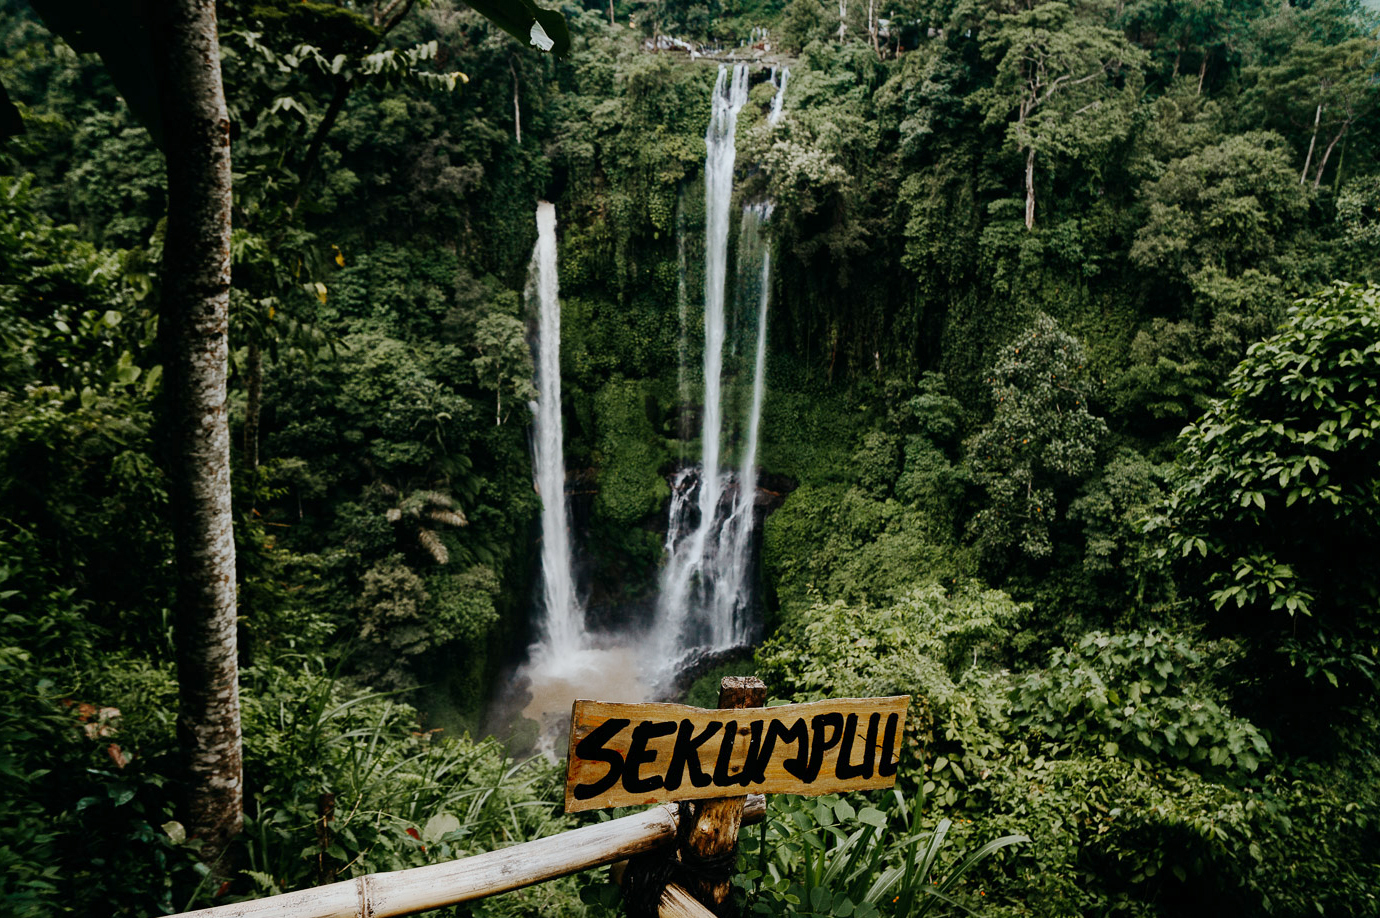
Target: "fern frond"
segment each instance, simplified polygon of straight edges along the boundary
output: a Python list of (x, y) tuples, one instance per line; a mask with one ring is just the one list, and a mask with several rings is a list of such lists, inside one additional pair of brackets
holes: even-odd
[(419, 529), (418, 534), (418, 540), (421, 545), (436, 562), (443, 565), (449, 562), (449, 551), (435, 532), (428, 529)]
[(468, 521), (463, 513), (455, 510), (430, 509), (423, 515), (430, 522), (458, 527), (468, 526)]

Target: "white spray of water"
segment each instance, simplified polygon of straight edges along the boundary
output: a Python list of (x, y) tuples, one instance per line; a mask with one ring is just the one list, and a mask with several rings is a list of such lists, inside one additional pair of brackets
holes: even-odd
[(787, 66), (781, 71), (780, 81), (773, 99), (768, 119), (769, 125), (776, 125), (782, 116), (783, 100), (790, 71)]
[(540, 201), (536, 213), (538, 239), (533, 252), (527, 290), (529, 298), (535, 296), (539, 310), (537, 378), (539, 399), (532, 406), (534, 418), (534, 473), (536, 488), (542, 499), (542, 540), (541, 555), (543, 590), (542, 626), (538, 646), (533, 649), (533, 659), (543, 665), (558, 665), (587, 644), (583, 610), (575, 591), (566, 501), (561, 404), (560, 355), (560, 310), (556, 256), (556, 216), (553, 204)]

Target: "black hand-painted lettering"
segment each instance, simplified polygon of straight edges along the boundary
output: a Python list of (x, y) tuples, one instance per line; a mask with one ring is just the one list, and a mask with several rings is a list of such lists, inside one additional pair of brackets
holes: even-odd
[[(841, 713), (832, 712), (814, 716), (811, 720), (811, 728), (812, 736), (810, 758), (802, 779), (807, 783), (814, 783), (821, 769), (825, 752), (839, 744), (844, 725), (844, 718)], [(826, 727), (832, 730), (826, 739), (825, 732)]]
[(736, 776), (729, 776), (728, 770), (738, 727), (737, 721), (727, 721), (724, 730), (724, 734), (719, 750), (714, 771), (714, 786), (719, 787), (732, 786), (736, 781)]
[(873, 777), (875, 767), (878, 733), (881, 716), (878, 712), (873, 712), (869, 716), (864, 759), (864, 777), (869, 778)]
[(721, 745), (714, 772), (714, 785), (718, 787), (747, 786), (753, 775), (762, 739), (762, 721), (756, 721), (749, 725), (750, 739), (743, 767), (735, 774), (730, 774), (728, 770), (730, 766), (737, 724), (735, 720), (727, 724), (725, 737)]
[(686, 719), (681, 721), (665, 777), (665, 788), (669, 791), (676, 791), (681, 785), (684, 773), (688, 768), (690, 785), (697, 788), (708, 786), (713, 779), (701, 769), (700, 748), (723, 727), (718, 721), (710, 722), (698, 736), (692, 736), (695, 726), (693, 721)]
[(858, 720), (857, 714), (851, 713), (846, 716), (840, 749), (835, 766), (835, 776), (840, 779), (850, 779), (864, 776), (862, 767), (853, 765), (851, 761), (852, 751), (857, 730)]
[(592, 730), (576, 745), (575, 754), (577, 758), (589, 761), (600, 761), (608, 763), (609, 771), (596, 782), (576, 785), (571, 793), (578, 801), (596, 797), (613, 787), (621, 779), (624, 766), (623, 756), (616, 751), (604, 748), (605, 744), (631, 723), (628, 719), (610, 718)]
[(640, 774), (641, 765), (652, 763), (656, 757), (656, 751), (647, 749), (648, 740), (669, 735), (676, 731), (677, 725), (673, 722), (642, 721), (633, 731), (623, 773), (623, 786), (630, 794), (646, 793), (659, 788), (664, 784), (664, 778), (660, 775), (650, 775), (644, 778)]
[(847, 716), (841, 745), (835, 768), (835, 776), (842, 780), (857, 778), (871, 778), (874, 772), (875, 754), (875, 746), (880, 717), (876, 712), (869, 716), (867, 735), (863, 744), (864, 750), (862, 762), (856, 765), (853, 761), (853, 747), (857, 737), (858, 715), (852, 713)]
[(741, 777), (740, 784), (744, 786), (763, 783), (766, 778), (766, 770), (771, 758), (771, 751), (765, 747), (763, 740), (764, 733), (769, 735), (769, 731), (764, 721), (758, 720), (751, 723), (751, 738)]
[(789, 728), (781, 721), (773, 720), (768, 724), (766, 736), (760, 755), (763, 777), (754, 779), (759, 783), (763, 780), (766, 767), (772, 756), (776, 742), (782, 740), (795, 743), (797, 747), (796, 755), (782, 761), (782, 766), (788, 773), (801, 780), (805, 780), (809, 748), (809, 732), (804, 718), (797, 718)]
[(897, 736), (900, 717), (896, 712), (888, 715), (877, 768), (877, 775), (884, 778), (891, 777), (896, 774), (899, 761), (898, 736)]

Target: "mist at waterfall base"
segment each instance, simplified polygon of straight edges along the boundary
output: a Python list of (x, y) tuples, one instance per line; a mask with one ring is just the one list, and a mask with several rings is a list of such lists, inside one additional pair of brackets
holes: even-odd
[[(541, 569), (537, 637), (514, 681), (524, 698), (520, 715), (538, 723), (546, 744), (551, 744), (575, 697), (593, 697), (614, 701), (644, 701), (667, 697), (678, 673), (695, 658), (746, 645), (757, 636), (752, 611), (750, 565), (755, 514), (757, 445), (765, 390), (766, 335), (771, 255), (764, 228), (773, 211), (769, 203), (748, 204), (742, 208), (737, 246), (736, 313), (744, 352), (751, 343), (751, 384), (742, 423), (725, 422), (725, 375), (731, 390), (744, 389), (745, 358), (739, 374), (725, 370), (725, 350), (736, 356), (739, 342), (728, 345), (729, 249), (737, 116), (747, 101), (748, 66), (720, 67), (706, 136), (704, 270), (704, 342), (700, 464), (682, 466), (672, 477), (663, 569), (655, 606), (648, 618), (612, 631), (591, 631), (576, 585), (576, 569), (564, 483), (560, 382), (560, 311), (556, 256), (556, 217), (553, 205), (543, 202), (537, 208), (538, 241), (534, 249), (526, 294), (538, 317), (535, 341), (538, 399), (532, 404), (534, 484), (542, 498)], [(683, 408), (689, 408), (684, 365), (686, 312), (683, 292), (680, 304)], [(722, 468), (725, 440), (737, 443), (737, 468)], [(779, 116), (786, 76), (783, 72), (772, 106), (772, 122)]]

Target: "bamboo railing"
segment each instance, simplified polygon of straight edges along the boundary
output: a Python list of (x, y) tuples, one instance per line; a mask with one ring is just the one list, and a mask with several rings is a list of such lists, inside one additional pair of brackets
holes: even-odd
[[(359, 877), (355, 879), (246, 902), (229, 904), (184, 913), (178, 918), (382, 918), (404, 915), (500, 894), (588, 869), (607, 865), (675, 842), (678, 833), (677, 807), (667, 803), (633, 815), (445, 863)], [(710, 915), (693, 898), (672, 886), (662, 901), (662, 915)], [(743, 805), (742, 823), (760, 822), (765, 814), (765, 797), (750, 794)]]

